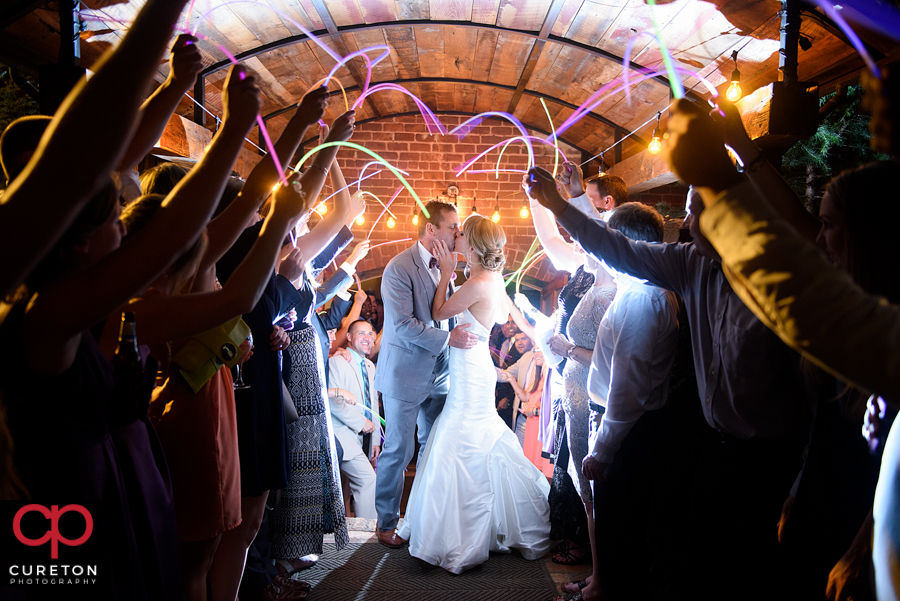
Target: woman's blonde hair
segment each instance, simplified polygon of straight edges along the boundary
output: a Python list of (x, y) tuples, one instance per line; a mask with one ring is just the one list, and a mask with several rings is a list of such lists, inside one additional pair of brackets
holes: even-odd
[(483, 216), (478, 214), (471, 214), (463, 223), (462, 230), (468, 244), (473, 251), (482, 267), (490, 271), (498, 272), (502, 270), (506, 260), (504, 248), (506, 241), (506, 237), (501, 227)]

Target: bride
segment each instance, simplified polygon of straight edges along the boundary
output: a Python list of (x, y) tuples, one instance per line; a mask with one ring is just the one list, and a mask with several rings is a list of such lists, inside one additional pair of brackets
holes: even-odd
[(525, 456), (515, 436), (495, 411), (493, 393), (497, 377), (487, 346), (492, 325), (506, 320), (510, 303), (500, 273), (505, 263), (504, 246), (506, 239), (501, 228), (485, 217), (474, 213), (464, 222), (456, 242), (456, 252), (464, 254), (470, 273), (468, 280), (447, 299), (448, 289), (457, 261), (444, 242), (437, 242), (433, 251), (440, 265), (441, 277), (432, 306), (432, 318), (439, 321), (460, 314), (460, 321), (473, 323), (469, 329), (481, 340), (471, 349), (450, 348), (449, 394), (442, 412), (434, 424), (416, 474), (403, 524), (397, 534), (408, 541), (411, 555), (457, 574), (486, 562), (489, 552), (507, 552), (516, 547), (526, 559), (538, 559), (549, 550), (549, 483)]

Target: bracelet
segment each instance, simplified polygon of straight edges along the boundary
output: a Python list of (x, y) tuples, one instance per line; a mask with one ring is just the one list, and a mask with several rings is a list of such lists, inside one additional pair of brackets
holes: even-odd
[(314, 168), (320, 170), (323, 174), (323, 175), (327, 176), (329, 172), (329, 169), (320, 165), (313, 163), (310, 166), (310, 168)]
[(573, 345), (573, 346), (566, 350), (566, 358), (575, 360), (574, 359), (572, 355), (573, 351), (578, 347)]

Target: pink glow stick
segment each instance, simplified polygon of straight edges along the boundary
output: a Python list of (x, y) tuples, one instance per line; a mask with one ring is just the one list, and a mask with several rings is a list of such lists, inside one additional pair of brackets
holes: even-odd
[[(532, 139), (548, 145), (554, 147), (558, 153), (562, 154), (564, 160), (567, 160), (562, 150), (552, 143), (547, 140), (526, 134), (525, 136), (517, 136), (510, 139), (499, 142), (488, 148), (469, 160), (457, 169), (457, 177), (466, 171), (475, 162), (486, 155), (493, 150), (497, 148), (501, 145), (506, 144), (511, 140), (527, 138), (526, 140), (522, 140), (527, 144), (530, 144)], [(529, 170), (534, 164), (533, 159), (532, 162), (529, 166)]]
[(322, 200), (320, 204), (325, 202), (333, 197), (340, 192), (347, 189), (354, 184), (358, 184), (365, 179), (372, 177), (382, 172), (382, 170), (377, 171), (369, 175), (361, 178), (337, 190), (327, 197)]
[(373, 224), (366, 238), (367, 240), (370, 239), (371, 235), (375, 228), (378, 222), (381, 218), (388, 210), (389, 206), (394, 202), (404, 188), (404, 186), (401, 186), (396, 189), (391, 198), (386, 205)]
[(417, 96), (410, 91), (398, 84), (388, 83), (380, 83), (368, 89), (366, 93), (358, 98), (353, 105), (354, 109), (363, 102), (365, 98), (376, 92), (384, 90), (391, 90), (400, 92), (409, 96), (414, 102), (422, 115), (429, 133), (434, 133), (431, 126), (434, 125), (440, 133), (447, 135), (447, 129), (431, 109)]
[(529, 169), (535, 165), (534, 149), (526, 129), (522, 123), (514, 116), (508, 113), (497, 111), (487, 111), (468, 119), (452, 130), (450, 133), (459, 135), (461, 139), (467, 136), (485, 117), (494, 116), (506, 119), (512, 123), (522, 134), (523, 140), (528, 150), (529, 160)]
[[(359, 195), (367, 195), (373, 198), (381, 204), (381, 206), (387, 209), (387, 205), (376, 195), (368, 191), (362, 191)], [(399, 218), (389, 210), (386, 211), (396, 220)]]

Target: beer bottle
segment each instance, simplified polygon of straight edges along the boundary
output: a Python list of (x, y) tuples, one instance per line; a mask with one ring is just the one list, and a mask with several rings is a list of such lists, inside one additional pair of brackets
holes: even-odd
[(136, 320), (133, 312), (125, 312), (122, 316), (118, 344), (113, 357), (112, 362), (115, 372), (116, 381), (115, 406), (111, 408), (111, 418), (115, 421), (121, 423), (128, 423), (147, 414), (147, 400), (143, 392), (144, 368), (137, 342), (136, 333)]

